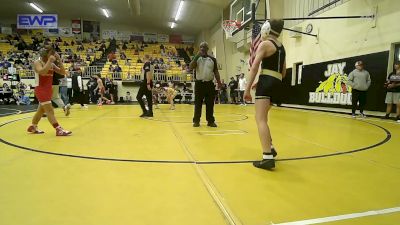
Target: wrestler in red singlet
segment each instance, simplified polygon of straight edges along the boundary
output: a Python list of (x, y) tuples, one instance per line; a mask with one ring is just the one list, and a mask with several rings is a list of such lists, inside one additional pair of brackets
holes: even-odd
[[(35, 95), (39, 102), (39, 106), (32, 120), (32, 125), (29, 126), (27, 130), (29, 133), (36, 134), (42, 134), (45, 132), (38, 130), (38, 123), (45, 112), (49, 121), (56, 130), (56, 136), (69, 136), (72, 132), (63, 129), (58, 123), (56, 119), (54, 114), (54, 110), (51, 103), (52, 93), (52, 83), (53, 75), (54, 71), (60, 74), (65, 74), (60, 57), (51, 47), (47, 47), (40, 50), (39, 55), (40, 53), (41, 59), (34, 62), (34, 68), (38, 81), (37, 85), (35, 88)], [(56, 61), (61, 65), (62, 70), (53, 63)]]

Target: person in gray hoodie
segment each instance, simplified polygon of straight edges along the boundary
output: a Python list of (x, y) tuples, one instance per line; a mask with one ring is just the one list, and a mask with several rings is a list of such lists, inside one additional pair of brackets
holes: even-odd
[(366, 117), (364, 113), (364, 108), (366, 104), (367, 96), (367, 91), (369, 88), (371, 84), (371, 80), (369, 72), (364, 69), (364, 65), (362, 61), (357, 61), (355, 65), (356, 69), (351, 72), (348, 77), (348, 83), (352, 88), (352, 117), (355, 118), (356, 114), (355, 114), (357, 107), (357, 106), (359, 102), (359, 107), (360, 113), (362, 117)]

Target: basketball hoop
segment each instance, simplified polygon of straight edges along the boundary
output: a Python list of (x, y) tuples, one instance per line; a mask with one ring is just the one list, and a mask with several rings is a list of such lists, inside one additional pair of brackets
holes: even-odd
[(241, 24), (239, 21), (231, 20), (224, 20), (222, 23), (222, 27), (224, 30), (227, 38), (230, 37), (232, 37), (233, 32), (237, 29), (240, 28)]

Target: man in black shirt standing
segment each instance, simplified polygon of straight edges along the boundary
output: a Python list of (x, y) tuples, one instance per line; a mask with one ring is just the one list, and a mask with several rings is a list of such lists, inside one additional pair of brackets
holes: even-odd
[[(144, 57), (145, 62), (142, 71), (143, 69), (144, 76), (144, 80), (140, 87), (136, 98), (140, 105), (142, 109), (143, 113), (140, 117), (153, 117), (152, 102), (152, 89), (153, 85), (152, 78), (153, 71), (149, 55), (145, 55), (145, 59)], [(148, 105), (148, 110), (146, 110), (145, 104), (143, 100), (143, 96), (146, 96), (146, 98)]]
[(231, 103), (236, 104), (237, 102), (237, 94), (238, 82), (233, 78), (235, 77), (231, 77), (231, 81), (229, 83), (230, 93)]

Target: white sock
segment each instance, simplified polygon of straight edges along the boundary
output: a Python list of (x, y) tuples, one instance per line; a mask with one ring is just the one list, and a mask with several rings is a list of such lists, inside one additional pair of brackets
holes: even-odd
[(269, 154), (263, 153), (263, 159), (273, 159), (273, 155), (268, 153)]

